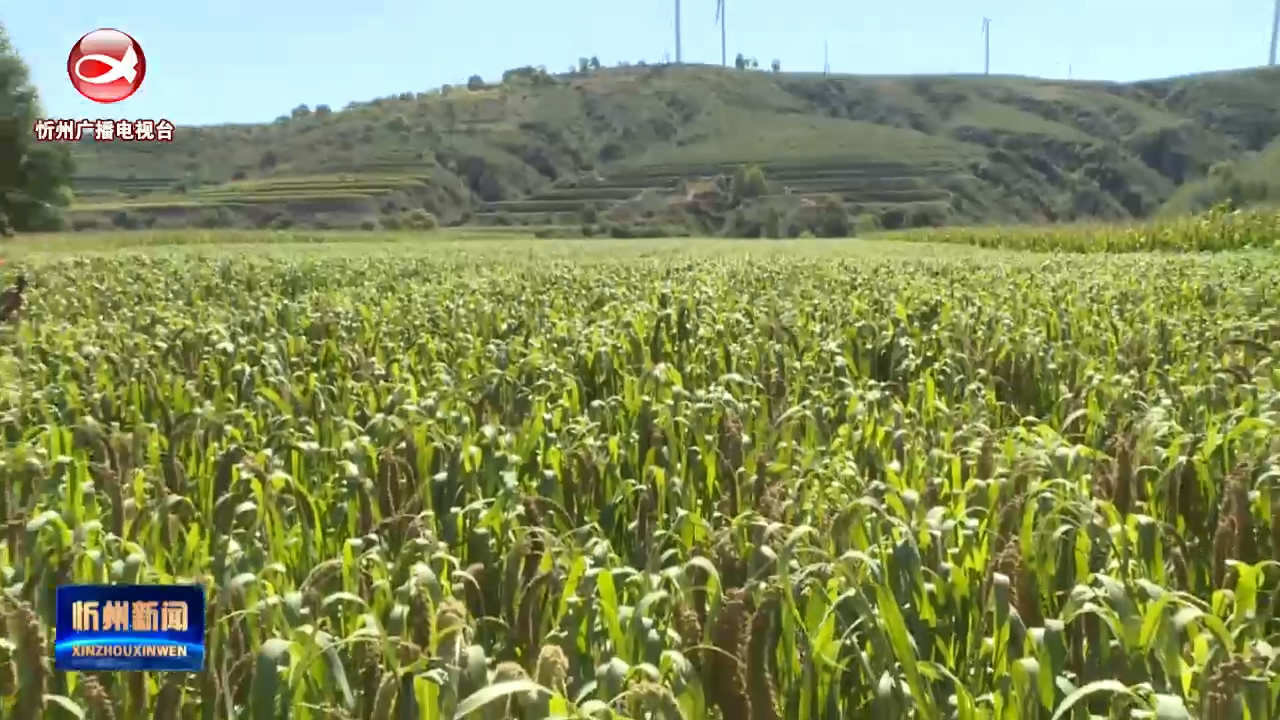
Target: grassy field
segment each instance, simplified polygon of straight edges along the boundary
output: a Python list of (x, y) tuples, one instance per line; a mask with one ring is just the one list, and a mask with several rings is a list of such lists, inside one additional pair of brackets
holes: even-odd
[[(1191, 227), (1164, 252), (1116, 252), (1089, 227), (1054, 254), (982, 247), (943, 233), (898, 240), (537, 240), (490, 233), (113, 233), (21, 238), (5, 246), (6, 272), (25, 271), (34, 281), (23, 323), (0, 334), (0, 514), (7, 520), (0, 538), (0, 717), (144, 720), (617, 718), (675, 720), (1224, 718), (1266, 720), (1280, 716), (1280, 571), (1280, 252), (1203, 248)], [(53, 588), (66, 582), (201, 582), (209, 594), (206, 671), (196, 674), (58, 674), (50, 668)], [(1031, 231), (989, 233), (1022, 248)]]
[[(665, 190), (682, 180), (722, 172), (744, 163), (765, 164), (799, 195), (827, 191), (805, 183), (838, 171), (859, 180), (839, 194), (858, 213), (884, 215), (943, 197), (931, 211), (915, 213), (921, 224), (1109, 220), (1200, 210), (1234, 193), (1207, 174), (1216, 164), (1256, 181), (1249, 195), (1280, 197), (1262, 156), (1280, 133), (1280, 74), (1272, 68), (1121, 84), (1010, 77), (952, 76), (873, 77), (735, 71), (703, 66), (644, 66), (553, 76), (514, 75), (476, 91), (452, 88), (387, 97), (333, 111), (301, 107), (269, 124), (181, 128), (173, 144), (83, 143), (76, 147), (78, 198), (73, 218), (78, 228), (213, 226), (274, 227), (288, 223), (331, 227), (390, 226), (404, 212), (421, 207), (448, 224), (497, 222), (486, 203), (545, 201), (616, 207), (644, 189)], [(503, 220), (539, 224), (545, 211), (535, 206), (510, 206)], [(345, 173), (364, 186), (359, 202), (334, 177)], [(884, 195), (905, 181), (917, 195)], [(632, 187), (632, 194), (599, 194), (604, 188)], [(408, 184), (387, 184), (394, 176), (418, 179)]]

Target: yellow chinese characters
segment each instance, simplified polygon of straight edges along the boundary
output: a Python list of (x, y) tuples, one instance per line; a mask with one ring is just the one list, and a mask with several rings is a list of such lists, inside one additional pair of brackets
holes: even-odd
[(167, 601), (163, 603), (161, 614), (161, 631), (169, 631), (182, 632), (188, 630), (188, 607), (186, 601)]
[(188, 607), (186, 601), (166, 601), (162, 603), (155, 601), (110, 601), (102, 603), (95, 601), (76, 601), (72, 603), (71, 616), (73, 630), (77, 632), (115, 631), (154, 632), (182, 632), (187, 630), (189, 625)]

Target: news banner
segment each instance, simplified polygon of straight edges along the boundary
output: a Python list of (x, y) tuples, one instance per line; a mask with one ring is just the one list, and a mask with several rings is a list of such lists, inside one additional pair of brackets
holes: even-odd
[(72, 671), (200, 671), (203, 667), (205, 651), (205, 592), (199, 585), (68, 585), (56, 589), (55, 669)]

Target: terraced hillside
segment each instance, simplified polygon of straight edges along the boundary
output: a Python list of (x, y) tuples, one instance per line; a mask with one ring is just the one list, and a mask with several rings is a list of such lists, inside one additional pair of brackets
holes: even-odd
[[(180, 182), (147, 186), (144, 181), (125, 181), (113, 187), (110, 182), (103, 182), (101, 190), (90, 187), (76, 207), (76, 223), (81, 229), (111, 225), (127, 228), (181, 226), (193, 223), (206, 227), (232, 226), (243, 220), (260, 227), (289, 227), (297, 216), (309, 217), (312, 224), (333, 227), (357, 225), (379, 215), (386, 222), (395, 217), (404, 222), (411, 222), (411, 212), (401, 211), (402, 207), (440, 203), (431, 177), (350, 173), (296, 177), (277, 177), (189, 187)], [(122, 201), (118, 195), (123, 191), (132, 198)], [(458, 202), (461, 197), (453, 196), (447, 201)]]
[[(418, 208), (446, 223), (576, 225), (603, 211), (681, 221), (681, 205), (700, 184), (746, 164), (761, 165), (770, 184), (765, 195), (799, 201), (837, 195), (850, 211), (888, 225), (1098, 219), (1148, 216), (1165, 208), (1200, 209), (1240, 190), (1226, 180), (1247, 176), (1250, 201), (1280, 195), (1261, 166), (1280, 129), (1280, 70), (1263, 69), (1127, 84), (968, 76), (870, 77), (732, 71), (698, 66), (653, 66), (604, 70), (585, 75), (553, 76), (527, 69), (481, 89), (449, 88), (376, 100), (339, 111), (301, 107), (271, 124), (181, 128), (173, 145), (80, 144), (75, 220), (82, 228), (103, 225), (228, 224), (393, 225)], [(726, 222), (728, 207), (718, 207), (708, 223)]]

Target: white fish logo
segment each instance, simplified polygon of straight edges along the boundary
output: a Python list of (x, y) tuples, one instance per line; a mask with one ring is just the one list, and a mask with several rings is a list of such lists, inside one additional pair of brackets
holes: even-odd
[[(134, 45), (130, 43), (124, 54), (123, 58), (117, 59), (111, 56), (102, 54), (92, 54), (83, 56), (76, 61), (74, 71), (77, 78), (84, 82), (96, 85), (104, 85), (120, 79), (133, 83), (137, 75), (138, 58)], [(81, 67), (86, 61), (96, 61), (108, 66), (108, 70), (100, 75), (88, 76), (83, 73)]]

